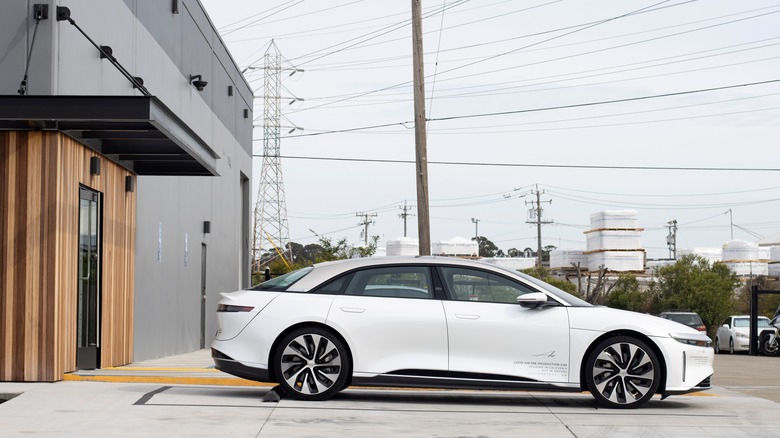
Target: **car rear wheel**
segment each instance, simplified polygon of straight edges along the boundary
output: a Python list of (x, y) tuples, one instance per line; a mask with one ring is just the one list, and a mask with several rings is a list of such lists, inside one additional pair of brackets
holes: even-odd
[(655, 353), (647, 344), (640, 340), (629, 336), (616, 336), (600, 342), (592, 351), (587, 359), (585, 373), (586, 386), (599, 404), (611, 408), (636, 408), (646, 403), (655, 393), (659, 386), (661, 373), (659, 361)]
[(344, 388), (351, 371), (351, 362), (345, 345), (340, 338), (330, 331), (317, 327), (307, 327), (290, 332), (281, 339), (274, 354), (274, 370), (276, 378), (286, 395), (296, 399), (307, 400), (324, 400), (332, 397)]
[(729, 343), (729, 354), (734, 354), (735, 352), (734, 342), (733, 338), (730, 338)]

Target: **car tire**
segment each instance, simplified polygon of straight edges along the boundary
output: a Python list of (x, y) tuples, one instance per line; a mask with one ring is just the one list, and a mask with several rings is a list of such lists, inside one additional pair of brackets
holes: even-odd
[(661, 366), (656, 354), (644, 341), (628, 336), (615, 336), (599, 342), (592, 350), (585, 363), (585, 385), (599, 405), (611, 408), (637, 408), (649, 401), (658, 389), (661, 378)]
[(729, 354), (735, 354), (735, 351), (734, 342), (733, 338), (730, 338), (729, 343)]
[(714, 347), (714, 353), (717, 354), (721, 352), (719, 345), (719, 340), (717, 336), (716, 335), (715, 339), (713, 347)]
[(767, 356), (775, 357), (780, 355), (780, 349), (777, 342), (771, 342), (772, 333), (765, 333), (760, 337), (759, 348), (761, 353)]
[(285, 395), (296, 399), (313, 401), (329, 399), (342, 390), (351, 374), (351, 361), (345, 343), (334, 332), (318, 327), (306, 327), (292, 331), (280, 339), (273, 356), (274, 374)]

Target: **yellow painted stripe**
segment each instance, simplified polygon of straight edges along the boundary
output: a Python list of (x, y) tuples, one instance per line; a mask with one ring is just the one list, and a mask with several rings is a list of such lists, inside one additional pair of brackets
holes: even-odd
[(138, 376), (126, 376), (92, 375), (88, 376), (71, 374), (64, 374), (62, 380), (69, 381), (91, 381), (115, 383), (140, 383), (173, 384), (205, 385), (224, 386), (243, 386), (272, 387), (276, 385), (273, 384), (258, 382), (237, 378), (188, 377)]
[(184, 368), (162, 367), (132, 367), (123, 366), (119, 367), (109, 367), (101, 368), (101, 370), (122, 371), (172, 371), (195, 372), (218, 372), (218, 370), (212, 367), (204, 368)]

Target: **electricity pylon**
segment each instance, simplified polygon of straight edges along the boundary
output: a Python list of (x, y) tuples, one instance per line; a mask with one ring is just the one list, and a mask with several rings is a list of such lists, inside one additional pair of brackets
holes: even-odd
[(291, 253), (286, 203), (280, 154), (281, 84), (281, 56), (273, 40), (264, 55), (264, 88), (263, 135), (263, 158), (260, 183), (254, 215), (253, 270), (258, 271), (267, 263), (278, 256), (291, 259)]

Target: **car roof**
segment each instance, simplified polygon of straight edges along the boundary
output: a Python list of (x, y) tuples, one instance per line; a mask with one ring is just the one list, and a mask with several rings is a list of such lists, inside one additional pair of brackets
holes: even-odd
[(358, 258), (324, 262), (314, 264), (311, 272), (290, 287), (290, 291), (306, 291), (317, 286), (326, 280), (342, 273), (361, 268), (401, 265), (428, 265), (433, 264), (442, 265), (463, 266), (494, 270), (506, 273), (517, 274), (498, 266), (472, 260), (442, 256), (391, 256), (387, 257), (376, 257)]

